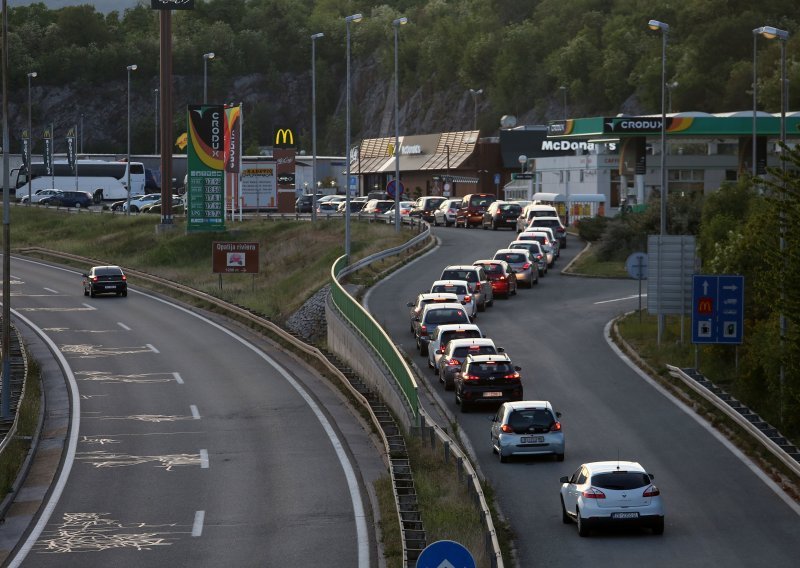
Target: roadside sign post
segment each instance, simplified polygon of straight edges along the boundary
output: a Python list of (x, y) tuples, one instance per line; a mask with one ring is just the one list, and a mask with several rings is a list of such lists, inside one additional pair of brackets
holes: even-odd
[(738, 346), (743, 341), (744, 277), (739, 275), (693, 275), (692, 298), (692, 343), (696, 345), (695, 360), (695, 368), (699, 368), (698, 360), (699, 356), (697, 346), (701, 344), (732, 344), (736, 346), (736, 365), (738, 369)]
[(469, 550), (459, 543), (454, 541), (446, 540), (441, 540), (430, 544), (421, 552), (416, 562), (416, 568), (476, 568), (476, 564), (474, 559)]
[(639, 322), (642, 323), (642, 303), (641, 282), (643, 279), (647, 279), (647, 271), (648, 263), (647, 254), (642, 252), (638, 252), (630, 254), (626, 261), (626, 269), (630, 276), (638, 281), (638, 300)]

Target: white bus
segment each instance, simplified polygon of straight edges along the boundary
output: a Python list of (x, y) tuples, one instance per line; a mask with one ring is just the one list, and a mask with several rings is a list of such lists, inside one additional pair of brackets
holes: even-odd
[[(67, 161), (61, 160), (53, 163), (53, 175), (47, 175), (43, 163), (32, 163), (31, 194), (40, 189), (48, 189), (52, 188), (68, 191), (76, 190), (90, 192), (94, 197), (95, 202), (124, 199), (128, 197), (127, 185), (128, 169), (128, 162), (113, 162), (98, 160), (77, 160), (77, 174), (71, 170)], [(131, 196), (142, 195), (145, 191), (145, 168), (142, 162), (130, 162)], [(12, 170), (10, 184), (19, 198), (28, 194), (28, 177), (25, 168)]]

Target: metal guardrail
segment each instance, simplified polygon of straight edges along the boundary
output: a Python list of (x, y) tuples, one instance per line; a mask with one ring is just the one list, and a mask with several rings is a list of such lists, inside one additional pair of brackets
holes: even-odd
[(800, 477), (800, 451), (786, 440), (776, 429), (747, 407), (693, 369), (683, 369), (670, 365), (666, 365), (670, 375), (680, 380), (743, 428), (757, 441), (796, 475)]
[(10, 389), (9, 392), (13, 398), (18, 398), (13, 408), (14, 414), (14, 419), (11, 426), (5, 434), (0, 444), (0, 455), (4, 452), (9, 444), (16, 436), (19, 420), (19, 408), (23, 405), (27, 390), (25, 387), (27, 381), (28, 371), (28, 362), (24, 344), (17, 329), (12, 324), (11, 327), (13, 337), (11, 338), (12, 350), (19, 349), (20, 353), (18, 356), (10, 353), (11, 361), (11, 374), (15, 374), (13, 366), (17, 358), (21, 359), (16, 362), (22, 365), (22, 377), (0, 377), (0, 381), (9, 380), (12, 387), (16, 384), (21, 384), (21, 390), (17, 393)]

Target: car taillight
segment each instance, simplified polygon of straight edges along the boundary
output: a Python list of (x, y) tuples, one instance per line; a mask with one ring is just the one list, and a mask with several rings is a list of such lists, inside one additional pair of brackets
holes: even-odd
[(507, 280), (505, 275), (500, 275), (502, 276), (499, 276), (498, 280), (503, 281)]
[(550, 430), (552, 432), (557, 432), (561, 430), (561, 426), (560, 422), (555, 422), (551, 425)]
[(643, 497), (654, 497), (660, 495), (660, 492), (658, 488), (654, 485), (650, 485), (643, 493)]
[(515, 371), (514, 373), (510, 373), (504, 376), (503, 378), (505, 379), (520, 380), (520, 373)]
[(500, 429), (504, 432), (507, 433), (513, 433), (513, 429), (507, 424), (503, 424)]
[(100, 279), (96, 276), (94, 276), (90, 279), (94, 282), (96, 282)]
[(127, 279), (125, 275), (122, 275), (122, 280), (125, 281), (127, 280), (125, 279)]
[(452, 358), (449, 360), (448, 360), (446, 364), (449, 366), (459, 366), (462, 364), (461, 363), (458, 359)]
[(427, 328), (425, 325), (421, 325), (420, 328), (420, 336), (427, 336), (428, 334)]
[(472, 296), (468, 295), (464, 297), (464, 303), (470, 303), (472, 298), (470, 297)]
[(470, 381), (479, 380), (480, 377), (478, 375), (466, 374), (465, 374), (461, 377), (466, 381)]
[(531, 265), (527, 262), (523, 265), (522, 269), (525, 270), (529, 269)]
[(543, 255), (541, 254), (537, 254), (536, 257), (537, 260), (541, 260), (543, 257)]
[(605, 499), (606, 497), (604, 493), (596, 488), (590, 487), (590, 488), (582, 492), (582, 497), (590, 499)]
[(476, 283), (475, 286), (475, 291), (477, 292), (481, 290), (481, 285), (480, 283)]

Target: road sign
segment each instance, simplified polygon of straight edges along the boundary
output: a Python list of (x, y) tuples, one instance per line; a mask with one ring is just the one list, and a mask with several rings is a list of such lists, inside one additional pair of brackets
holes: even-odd
[(630, 254), (626, 261), (626, 269), (631, 278), (639, 280), (647, 279), (648, 259), (646, 253), (640, 252)]
[(692, 290), (692, 344), (742, 344), (743, 334), (744, 277), (737, 275), (694, 275)]
[(499, 173), (495, 173), (494, 176), (494, 183), (495, 185), (499, 185), (501, 182), (501, 176)]
[(462, 545), (456, 542), (447, 540), (441, 540), (428, 545), (421, 553), (416, 562), (416, 568), (475, 568), (476, 564), (474, 559), (469, 551)]
[[(395, 190), (396, 180), (392, 179), (394, 180), (389, 181), (386, 187), (386, 191), (393, 200), (395, 197)], [(399, 183), (400, 191), (400, 195), (402, 196), (405, 190), (402, 182)]]

